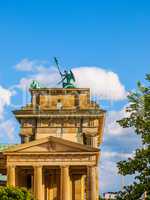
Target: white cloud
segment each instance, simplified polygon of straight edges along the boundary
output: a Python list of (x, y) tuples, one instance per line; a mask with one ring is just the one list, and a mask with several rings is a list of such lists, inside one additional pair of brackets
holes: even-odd
[(111, 100), (115, 101), (118, 100), (122, 100), (126, 98), (126, 92), (124, 87), (121, 83), (117, 74), (111, 71), (108, 71), (104, 69), (97, 67), (77, 67), (79, 68), (74, 68), (73, 71), (75, 74), (76, 79), (76, 83), (78, 87), (89, 87), (94, 95), (97, 96), (99, 96), (100, 99)]
[[(102, 159), (100, 167), (99, 185), (99, 190), (101, 193), (108, 192), (116, 192), (122, 189), (122, 187), (129, 184), (133, 181), (132, 177), (127, 177), (129, 178), (124, 177), (119, 174), (118, 175), (118, 170), (117, 166), (116, 161), (103, 158)], [(124, 179), (124, 184), (123, 182)]]
[(31, 61), (25, 58), (26, 59), (24, 59), (14, 67), (19, 71), (32, 71), (33, 69), (33, 67), (35, 63), (35, 61)]
[(14, 131), (15, 127), (14, 129), (14, 124), (12, 120), (10, 119), (6, 119), (5, 112), (4, 112), (6, 108), (6, 107), (11, 105), (11, 98), (13, 94), (13, 92), (12, 91), (1, 86), (0, 87), (0, 136), (1, 140), (8, 138), (9, 141), (13, 141), (14, 137), (13, 138)]
[(127, 153), (117, 152), (109, 151), (105, 151), (103, 152), (103, 156), (106, 160), (106, 158), (109, 159), (115, 158), (124, 159), (131, 157), (132, 157), (133, 154), (131, 153)]
[(123, 186), (131, 184), (133, 180), (133, 176), (124, 177), (119, 174), (118, 173), (117, 162), (119, 162), (121, 160), (125, 160), (129, 157), (133, 157), (133, 153), (127, 154), (129, 153), (122, 153), (110, 151), (105, 151), (101, 153), (100, 168), (99, 184), (100, 188), (99, 187), (100, 192), (104, 193), (105, 192), (109, 192), (113, 191), (113, 192), (121, 190)]
[(6, 89), (1, 86), (0, 87), (0, 119), (4, 118), (3, 117), (4, 112), (4, 108), (9, 105), (10, 105), (11, 101), (11, 98), (12, 94), (10, 90)]
[(30, 60), (26, 58), (24, 58), (24, 59), (19, 62), (19, 63), (14, 66), (16, 70), (21, 71), (28, 72), (32, 72), (37, 70), (38, 69), (42, 68), (44, 66), (42, 65), (46, 63), (46, 61), (32, 60)]
[(105, 147), (110, 148), (114, 148), (110, 150), (116, 149), (114, 151), (119, 150), (121, 154), (121, 152), (126, 152), (131, 153), (137, 146), (141, 145), (140, 140), (140, 136), (135, 134), (133, 128), (122, 128), (116, 121), (128, 116), (128, 114), (125, 110), (125, 105), (121, 110), (117, 111), (108, 111), (107, 115), (106, 116), (105, 126), (104, 130), (103, 143)]
[(128, 114), (125, 110), (126, 105), (125, 107), (124, 105), (123, 109), (122, 109), (118, 111), (109, 111), (107, 114), (106, 120), (105, 133), (113, 136), (116, 136), (128, 134), (129, 132), (133, 132), (133, 129), (131, 128), (122, 128), (117, 122), (117, 120), (119, 120), (123, 118), (128, 116)]
[(119, 177), (117, 173), (118, 172), (117, 167), (115, 162), (110, 160), (104, 159), (100, 159), (102, 160), (100, 164), (100, 168), (99, 172), (100, 171), (99, 181), (99, 185), (100, 189), (99, 187), (100, 192), (116, 191), (114, 190), (118, 187), (115, 186), (118, 185), (118, 177)]
[(8, 120), (4, 120), (0, 122), (0, 138), (4, 138), (6, 139), (7, 137), (9, 142), (13, 142), (14, 138), (15, 128), (15, 122), (14, 124), (13, 120), (9, 119)]
[[(118, 75), (112, 71), (108, 71), (104, 69), (97, 67), (78, 67), (72, 69), (75, 75), (76, 81), (76, 86), (79, 87), (83, 87), (90, 88), (92, 93), (92, 95), (99, 97), (99, 99), (111, 100), (115, 101), (120, 100), (122, 100), (126, 98), (126, 92), (124, 87), (120, 81)], [(42, 64), (38, 64), (38, 62), (34, 61), (30, 61), (27, 59), (23, 59), (21, 62), (16, 65), (16, 68), (20, 70), (30, 71), (30, 73), (28, 76), (21, 79), (19, 84), (18, 87), (23, 88), (28, 88), (30, 83), (33, 81), (31, 80), (36, 80), (40, 82), (43, 86), (50, 87), (59, 87), (61, 86), (57, 84), (60, 80), (60, 76), (56, 68), (54, 67), (46, 67)]]
[[(135, 149), (139, 147), (140, 145), (140, 141), (139, 137), (135, 134), (133, 129), (129, 128), (124, 128), (120, 127), (116, 120), (118, 120), (128, 116), (128, 115), (125, 111), (125, 105), (121, 110), (117, 111), (110, 111), (107, 113), (105, 125), (104, 135), (104, 139), (103, 143), (101, 147), (100, 171), (100, 190), (101, 192), (112, 191), (117, 191), (121, 189), (122, 179), (121, 175), (118, 174), (117, 163), (121, 160), (125, 160), (128, 158), (133, 156), (134, 154)], [(133, 177), (124, 177), (125, 183), (125, 184), (129, 184), (133, 181)]]
[(36, 69), (35, 73), (32, 74), (27, 77), (21, 79), (19, 84), (18, 87), (22, 89), (26, 89), (29, 88), (30, 85), (33, 80), (35, 80), (39, 81), (42, 87), (58, 87), (57, 83), (59, 82), (60, 78), (58, 73), (55, 68), (51, 68), (53, 67), (47, 68), (41, 67), (37, 69)]

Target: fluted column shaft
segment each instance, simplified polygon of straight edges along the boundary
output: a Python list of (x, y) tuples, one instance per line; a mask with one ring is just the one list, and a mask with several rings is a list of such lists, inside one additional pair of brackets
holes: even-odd
[(42, 178), (42, 166), (38, 166), (34, 167), (34, 195), (36, 200), (43, 200), (43, 185), (42, 181), (43, 183)]
[(96, 173), (96, 167), (92, 166), (90, 167), (88, 167), (87, 182), (88, 180), (88, 193), (87, 197), (88, 195), (88, 200), (96, 200), (97, 198), (97, 193), (96, 184), (97, 186), (96, 180), (97, 182)]
[(15, 186), (15, 177), (16, 179), (15, 174), (15, 166), (8, 166), (7, 169), (7, 185)]
[(69, 171), (69, 167), (67, 166), (62, 166), (61, 169), (61, 200), (69, 200), (71, 199), (70, 188), (70, 180)]

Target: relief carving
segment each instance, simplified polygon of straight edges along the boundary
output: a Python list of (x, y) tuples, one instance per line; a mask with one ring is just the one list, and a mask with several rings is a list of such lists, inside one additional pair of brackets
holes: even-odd
[(48, 146), (48, 150), (51, 151), (56, 151), (56, 144), (51, 142), (49, 142)]

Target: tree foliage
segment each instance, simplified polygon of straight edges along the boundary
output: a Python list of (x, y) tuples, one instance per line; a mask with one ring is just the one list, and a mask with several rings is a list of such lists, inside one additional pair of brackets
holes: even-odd
[(99, 200), (104, 200), (104, 198), (102, 198), (99, 194)]
[(21, 188), (9, 186), (1, 186), (0, 189), (0, 200), (33, 200), (33, 199), (29, 191), (28, 192), (26, 188)]
[(142, 144), (142, 148), (136, 149), (134, 156), (125, 161), (120, 161), (118, 164), (119, 173), (125, 176), (126, 175), (135, 175), (135, 180), (133, 184), (129, 186), (124, 187), (123, 191), (119, 192), (118, 197), (117, 199), (124, 200), (136, 200), (140, 199), (143, 194), (145, 193), (147, 197), (145, 199), (150, 200), (150, 74), (146, 75), (146, 77), (148, 85), (146, 86), (142, 85), (139, 81), (137, 84), (137, 91), (135, 92), (131, 92), (128, 97), (129, 105), (126, 109), (127, 114), (128, 112), (128, 117), (124, 118), (117, 122), (124, 128), (128, 128), (131, 127), (133, 128), (135, 133), (140, 136)]

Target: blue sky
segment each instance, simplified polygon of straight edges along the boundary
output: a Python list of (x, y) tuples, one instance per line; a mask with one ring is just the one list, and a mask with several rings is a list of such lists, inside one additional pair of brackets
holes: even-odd
[[(18, 85), (23, 78), (27, 79), (32, 78), (32, 73), (35, 76), (40, 73), (46, 73), (42, 71), (34, 71), (18, 70), (14, 67), (25, 59), (27, 64), (35, 65), (35, 67), (42, 66), (50, 72), (49, 67), (52, 63), (53, 56), (57, 56), (61, 61), (64, 66), (70, 67), (76, 69), (76, 73), (80, 72), (79, 67), (84, 66), (91, 67), (93, 66), (99, 69), (108, 70), (116, 74), (119, 79), (121, 85), (125, 87), (126, 91), (135, 89), (136, 81), (140, 80), (144, 81), (145, 74), (149, 73), (150, 59), (150, 2), (145, 0), (141, 1), (137, 0), (104, 0), (81, 1), (65, 0), (14, 0), (12, 1), (7, 0), (1, 1), (0, 12), (0, 87), (10, 90), (10, 87)], [(113, 124), (113, 121), (117, 120), (117, 116), (124, 116), (122, 109), (127, 102), (125, 100), (110, 101), (108, 99), (100, 102), (108, 111), (110, 115), (106, 120), (110, 127), (106, 127), (104, 137), (104, 143), (102, 147), (105, 156), (102, 159), (102, 166), (109, 165), (112, 167), (113, 171), (109, 170), (109, 166), (107, 170), (101, 169), (105, 172), (102, 178), (102, 192), (109, 190), (115, 190), (120, 189), (120, 177), (117, 177), (115, 169), (115, 162), (120, 159), (119, 153), (126, 152), (125, 157), (132, 152), (138, 144), (138, 139), (129, 133), (133, 131), (126, 131), (125, 133)], [(12, 118), (11, 110), (14, 108), (9, 104), (17, 104), (20, 98), (22, 103), (22, 92), (17, 90), (18, 93), (11, 98), (10, 102), (5, 102), (4, 107), (3, 119), (0, 119), (0, 130), (4, 133), (8, 129), (4, 128), (9, 125), (11, 120), (11, 128), (15, 136), (18, 134), (18, 127), (16, 123)], [(10, 142), (10, 136), (0, 135), (1, 142), (4, 143)], [(107, 172), (114, 175), (109, 177), (114, 181), (110, 184), (104, 176)], [(19, 142), (18, 137), (11, 137), (11, 142)], [(49, 79), (54, 74), (49, 73)], [(112, 133), (110, 133), (112, 128), (116, 130)], [(106, 82), (103, 87), (108, 87)], [(127, 182), (131, 179), (127, 178)], [(126, 147), (130, 144), (130, 147)]]

